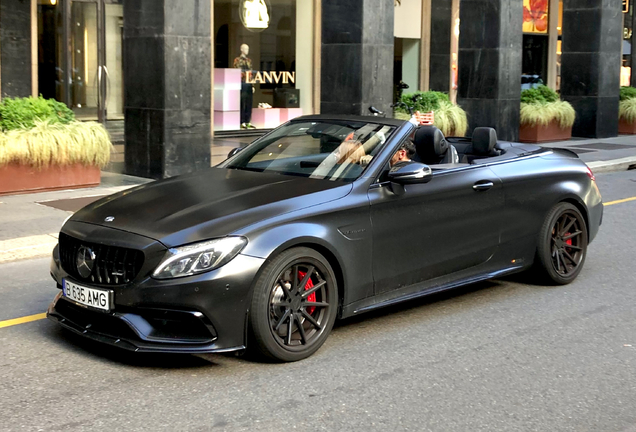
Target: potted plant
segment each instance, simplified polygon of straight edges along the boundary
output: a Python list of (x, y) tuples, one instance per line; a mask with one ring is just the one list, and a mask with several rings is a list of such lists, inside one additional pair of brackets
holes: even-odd
[(72, 111), (63, 104), (53, 100), (40, 98), (4, 98), (0, 103), (0, 194), (6, 194), (92, 186), (100, 183), (100, 169), (109, 162), (112, 145), (107, 131), (98, 122), (76, 122)]
[(406, 120), (410, 119), (412, 112), (428, 113), (433, 111), (434, 115), (433, 124), (440, 129), (445, 136), (465, 136), (468, 126), (467, 116), (464, 110), (457, 105), (451, 103), (447, 94), (441, 92), (431, 91), (425, 92), (418, 92), (411, 94), (404, 94), (395, 106), (395, 118)]
[(535, 88), (525, 90), (521, 92), (520, 127), (519, 138), (520, 142), (542, 142), (566, 140), (570, 139), (576, 114), (571, 104), (565, 101), (561, 101), (558, 94), (548, 87), (541, 85)]
[(619, 128), (618, 130), (619, 134), (636, 134), (636, 88), (632, 87), (621, 87), (620, 93), (619, 112)]

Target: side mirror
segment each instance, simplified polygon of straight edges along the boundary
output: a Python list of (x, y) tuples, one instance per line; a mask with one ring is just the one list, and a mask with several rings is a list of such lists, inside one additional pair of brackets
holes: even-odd
[(432, 178), (432, 169), (427, 165), (416, 162), (412, 162), (407, 164), (401, 164), (390, 169), (388, 176), (389, 181), (402, 185), (409, 184), (428, 183)]
[(235, 155), (243, 149), (242, 147), (236, 147), (238, 148), (233, 148), (228, 154), (227, 158), (229, 158)]

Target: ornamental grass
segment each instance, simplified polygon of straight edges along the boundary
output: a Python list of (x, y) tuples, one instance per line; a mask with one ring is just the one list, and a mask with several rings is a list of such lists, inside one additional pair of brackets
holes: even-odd
[(570, 127), (574, 124), (576, 113), (570, 103), (561, 100), (552, 102), (521, 103), (520, 116), (520, 124), (535, 126), (540, 125), (545, 126), (549, 125), (552, 121), (556, 121), (562, 129)]
[(628, 123), (632, 123), (636, 122), (636, 98), (629, 98), (620, 101), (619, 106), (619, 119), (626, 121)]
[(11, 163), (42, 168), (53, 165), (71, 165), (75, 164), (94, 165), (102, 168), (109, 163), (112, 146), (108, 133), (101, 124), (93, 122), (71, 122), (66, 124), (47, 121), (37, 121), (34, 127), (29, 129), (15, 129), (0, 133), (0, 167)]
[(434, 126), (438, 127), (445, 136), (465, 136), (468, 126), (468, 122), (466, 112), (459, 106), (451, 103), (447, 94), (433, 91), (427, 92), (417, 92), (413, 94), (403, 95), (400, 101), (402, 105), (398, 105), (395, 110), (394, 117), (401, 120), (409, 120), (411, 116), (407, 108), (424, 113), (434, 111)]

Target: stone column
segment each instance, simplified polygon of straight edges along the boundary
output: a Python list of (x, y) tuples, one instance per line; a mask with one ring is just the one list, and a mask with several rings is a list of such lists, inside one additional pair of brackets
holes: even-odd
[(159, 179), (210, 167), (211, 123), (211, 69), (212, 65), (211, 28), (211, 0), (125, 0), (124, 5), (124, 20), (125, 148), (125, 165), (127, 174)]
[(31, 0), (0, 0), (0, 96), (25, 97), (32, 95), (31, 38)]
[(434, 0), (431, 5), (431, 26), (430, 59), (430, 73), (429, 86), (430, 90), (446, 92), (450, 90), (451, 39), (452, 25), (452, 0)]
[(500, 139), (514, 141), (518, 139), (519, 125), (522, 34), (522, 0), (461, 0), (460, 12), (458, 102), (467, 112), (469, 119), (469, 135), (474, 128), (483, 126), (495, 128)]
[(600, 138), (618, 136), (618, 106), (619, 102), (622, 32), (622, 9), (620, 1), (594, 0), (563, 0), (562, 42), (561, 97), (572, 104), (578, 116), (573, 127), (573, 136)]
[(322, 43), (321, 66), (321, 114), (340, 114), (369, 115), (368, 107), (372, 105), (390, 115), (393, 96), (394, 20), (394, 0), (322, 0)]

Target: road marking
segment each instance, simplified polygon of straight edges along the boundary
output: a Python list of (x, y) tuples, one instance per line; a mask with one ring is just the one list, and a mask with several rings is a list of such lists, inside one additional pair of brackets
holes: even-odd
[(629, 197), (631, 198), (620, 199), (622, 200), (617, 200), (605, 203), (604, 202), (604, 206), (608, 206), (616, 204), (618, 204), (631, 201), (635, 201), (636, 199), (636, 197)]
[(32, 315), (8, 320), (0, 321), (0, 328), (3, 328), (17, 325), (31, 322), (41, 320), (46, 318), (46, 313), (42, 313), (38, 314)]

